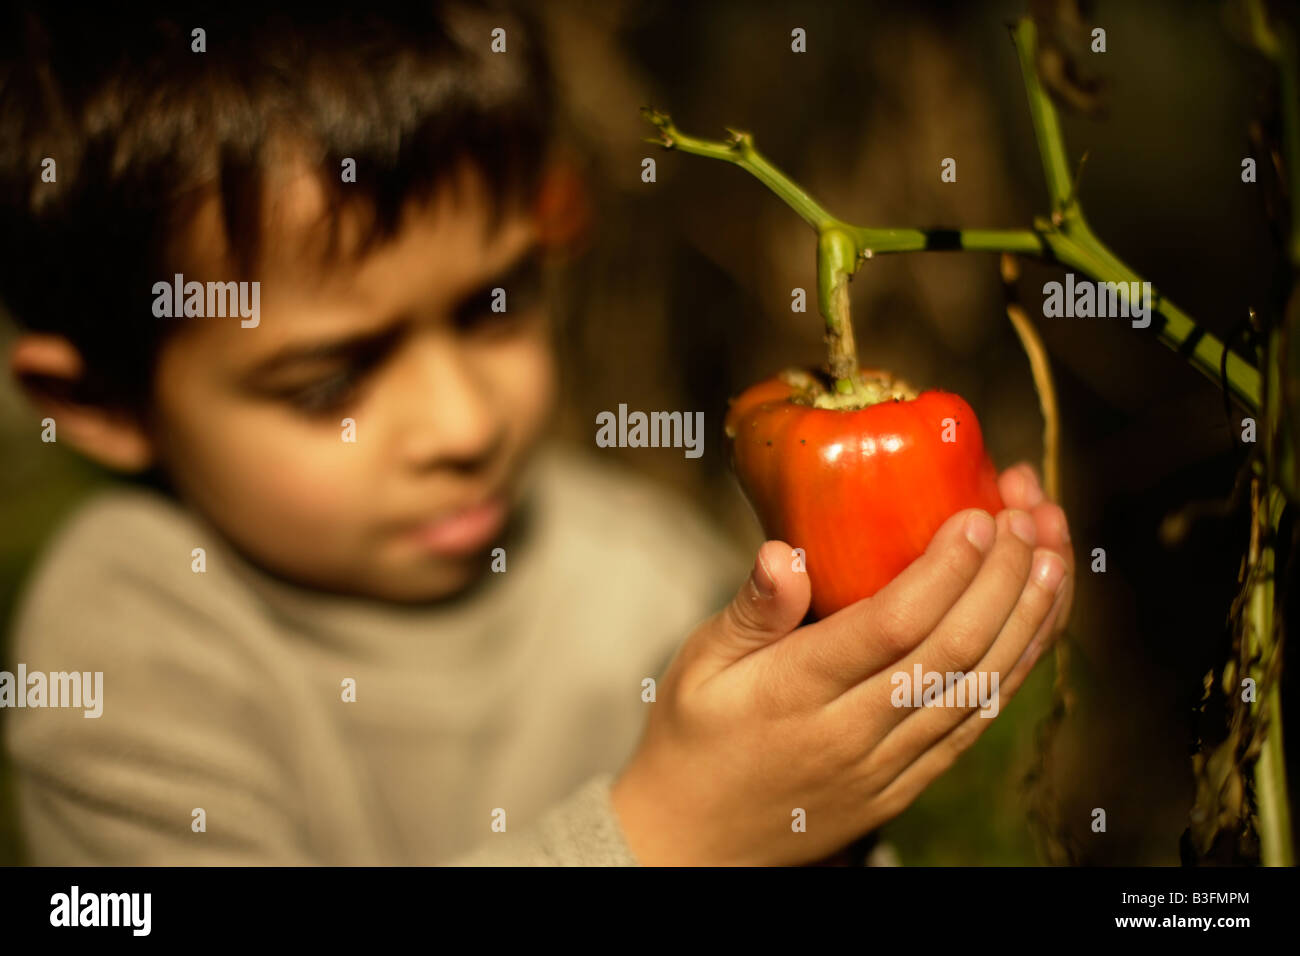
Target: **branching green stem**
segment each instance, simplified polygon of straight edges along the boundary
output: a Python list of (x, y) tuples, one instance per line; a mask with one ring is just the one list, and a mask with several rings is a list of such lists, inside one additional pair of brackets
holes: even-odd
[[(660, 130), (660, 137), (647, 141), (692, 154), (731, 162), (754, 175), (819, 233), (818, 280), (820, 310), (826, 322), (829, 370), (843, 389), (841, 371), (856, 363), (856, 354), (844, 351), (846, 328), (851, 348), (846, 282), (864, 260), (886, 253), (957, 250), (1018, 253), (1053, 260), (1103, 282), (1139, 282), (1144, 281), (1101, 242), (1087, 224), (1073, 186), (1056, 108), (1039, 81), (1035, 66), (1036, 28), (1031, 18), (1023, 18), (1013, 31), (1051, 201), (1051, 216), (1036, 219), (1031, 230), (873, 228), (853, 225), (837, 218), (757, 151), (750, 133), (732, 130), (726, 142), (709, 141), (680, 132), (666, 113), (644, 107), (643, 115)], [(1160, 340), (1186, 357), (1190, 364), (1217, 383), (1225, 345), (1152, 287), (1153, 325)], [(1249, 414), (1259, 409), (1260, 383), (1258, 370), (1236, 353), (1227, 354), (1225, 389)], [(824, 254), (828, 235), (837, 255)], [(846, 255), (845, 237), (853, 243), (853, 255)]]

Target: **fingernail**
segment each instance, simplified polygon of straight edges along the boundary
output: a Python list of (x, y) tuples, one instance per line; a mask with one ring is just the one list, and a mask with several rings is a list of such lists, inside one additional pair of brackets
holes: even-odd
[(776, 592), (776, 586), (775, 581), (765, 563), (761, 551), (757, 558), (754, 570), (751, 575), (751, 579), (758, 594), (763, 598), (771, 598)]
[(1051, 552), (1047, 552), (1037, 556), (1031, 573), (1032, 579), (1050, 593), (1054, 594), (1058, 592), (1065, 578), (1066, 570), (1064, 563), (1058, 556)]
[(987, 512), (979, 511), (968, 517), (964, 527), (964, 533), (966, 537), (982, 554), (990, 550), (996, 536), (996, 527), (994, 519)]
[(1008, 514), (1008, 521), (1011, 531), (1026, 544), (1032, 547), (1036, 542), (1036, 528), (1033, 518), (1028, 513), (1018, 510), (1011, 510)]
[(1068, 521), (1063, 511), (1059, 516), (1058, 520), (1060, 531), (1060, 537), (1062, 542), (1066, 544), (1070, 544), (1071, 538), (1069, 532)]

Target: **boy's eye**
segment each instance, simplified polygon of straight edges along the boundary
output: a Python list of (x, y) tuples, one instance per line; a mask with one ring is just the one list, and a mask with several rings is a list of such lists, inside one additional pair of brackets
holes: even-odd
[[(454, 325), (460, 332), (485, 333), (507, 332), (525, 317), (531, 315), (541, 303), (541, 278), (536, 269), (529, 268), (521, 274), (513, 276), (509, 283), (490, 289), (481, 290), (458, 306), (454, 314)], [(493, 306), (501, 301), (501, 295), (495, 292), (495, 288), (500, 288), (504, 294), (504, 311), (494, 311)]]
[(380, 337), (351, 352), (346, 359), (339, 360), (333, 371), (299, 385), (288, 384), (275, 390), (274, 395), (308, 417), (327, 415), (356, 400), (357, 392), (369, 375), (381, 366), (396, 347), (404, 334), (404, 328), (398, 327), (390, 333)]
[(284, 396), (297, 410), (309, 415), (318, 415), (327, 413), (342, 407), (352, 398), (360, 378), (355, 369), (348, 368), (304, 387), (293, 390)]

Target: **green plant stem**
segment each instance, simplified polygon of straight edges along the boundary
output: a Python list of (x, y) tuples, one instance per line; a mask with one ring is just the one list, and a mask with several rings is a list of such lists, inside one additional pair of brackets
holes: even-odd
[(1043, 89), (1037, 73), (1037, 29), (1032, 17), (1023, 17), (1012, 28), (1013, 41), (1016, 47), (1023, 81), (1028, 95), (1030, 113), (1043, 166), (1052, 208), (1054, 220), (1065, 215), (1067, 206), (1071, 201), (1072, 183), (1058, 115), (1050, 98)]
[[(1013, 32), (1052, 206), (1051, 218), (1037, 217), (1031, 230), (877, 228), (853, 225), (837, 218), (759, 152), (750, 133), (732, 130), (726, 142), (709, 141), (681, 133), (666, 113), (644, 107), (641, 113), (660, 130), (659, 138), (647, 141), (692, 154), (730, 162), (753, 174), (819, 233), (818, 277), (819, 309), (826, 322), (829, 369), (841, 391), (850, 390), (842, 370), (857, 367), (848, 314), (847, 282), (862, 262), (878, 254), (957, 250), (1024, 254), (1055, 261), (1101, 282), (1131, 283), (1145, 281), (1122, 261), (1090, 230), (1071, 180), (1057, 111), (1035, 70), (1036, 32), (1032, 19), (1018, 21)], [(1201, 373), (1224, 388), (1248, 414), (1257, 413), (1260, 403), (1260, 373), (1237, 353), (1227, 353), (1226, 380), (1219, 379), (1225, 345), (1152, 287), (1153, 325), (1159, 340), (1180, 354)], [(854, 244), (853, 255), (846, 255), (845, 236)], [(837, 254), (825, 254), (829, 236)]]
[(1251, 642), (1250, 657), (1255, 663), (1250, 674), (1259, 690), (1259, 697), (1253, 706), (1265, 730), (1253, 771), (1261, 861), (1264, 866), (1294, 866), (1293, 846), (1287, 794), (1280, 688), (1281, 668), (1274, 665), (1274, 656), (1281, 653), (1276, 636), (1274, 609), (1274, 578), (1275, 558), (1273, 536), (1286, 501), (1277, 486), (1270, 486), (1265, 497), (1264, 514), (1259, 517), (1269, 532), (1261, 542), (1259, 563), (1248, 609), (1247, 639)]
[(723, 142), (707, 140), (685, 134), (676, 128), (668, 114), (643, 106), (641, 114), (660, 130), (660, 136), (645, 141), (686, 153), (735, 163), (754, 175), (819, 233), (842, 224), (783, 172), (761, 155), (754, 146), (752, 135), (746, 132), (728, 129), (730, 138)]
[[(1265, 729), (1253, 770), (1261, 862), (1271, 866), (1294, 866), (1294, 850), (1286, 779), (1280, 683), (1283, 648), (1275, 615), (1274, 588), (1275, 544), (1285, 502), (1281, 479), (1294, 488), (1294, 448), (1288, 427), (1286, 344), (1296, 292), (1294, 287), (1280, 319), (1265, 326), (1265, 344), (1261, 358), (1264, 380), (1261, 432), (1264, 437), (1264, 456), (1255, 464), (1267, 487), (1265, 514), (1255, 518), (1265, 532), (1259, 570), (1246, 614), (1252, 674), (1260, 691), (1256, 716)], [(1290, 201), (1290, 233), (1286, 249), (1293, 280), (1300, 265), (1300, 139), (1300, 62), (1294, 32), (1286, 21), (1271, 22), (1262, 0), (1243, 0), (1251, 43), (1278, 69), (1284, 177)]]
[(818, 249), (819, 305), (825, 321), (828, 356), (828, 372), (833, 380), (834, 394), (851, 404), (866, 404), (858, 379), (858, 367), (850, 311), (848, 281), (855, 268), (857, 250), (852, 237), (841, 230), (832, 228), (820, 233)]
[(1260, 546), (1247, 613), (1248, 660), (1252, 661), (1250, 674), (1259, 692), (1251, 710), (1262, 727), (1260, 751), (1253, 768), (1257, 826), (1262, 864), (1269, 866), (1294, 866), (1294, 858), (1286, 776), (1280, 689), (1282, 654), (1274, 592), (1276, 538), (1286, 500), (1277, 482), (1278, 453), (1282, 444), (1282, 395), (1281, 327), (1270, 328), (1260, 356), (1265, 373), (1261, 433), (1265, 453), (1256, 463), (1256, 472), (1266, 490), (1253, 518), (1259, 529)]

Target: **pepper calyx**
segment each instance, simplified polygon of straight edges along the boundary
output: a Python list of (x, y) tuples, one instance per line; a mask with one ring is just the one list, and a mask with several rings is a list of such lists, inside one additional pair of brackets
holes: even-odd
[(856, 410), (889, 401), (909, 401), (915, 399), (919, 393), (907, 383), (884, 370), (874, 369), (862, 369), (850, 380), (833, 380), (825, 373), (796, 368), (782, 371), (777, 377), (792, 389), (790, 402), (817, 408), (846, 411)]

